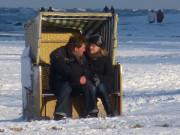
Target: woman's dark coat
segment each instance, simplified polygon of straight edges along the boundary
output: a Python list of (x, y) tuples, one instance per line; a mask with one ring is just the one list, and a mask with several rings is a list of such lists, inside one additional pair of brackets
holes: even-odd
[(110, 57), (104, 56), (103, 56), (97, 60), (92, 60), (87, 53), (85, 55), (89, 64), (91, 72), (92, 72), (91, 77), (92, 79), (95, 74), (96, 74), (100, 80), (101, 83), (104, 83), (107, 88), (109, 94), (110, 93), (111, 93), (112, 90), (110, 89), (113, 89), (113, 73), (112, 64), (109, 58)]

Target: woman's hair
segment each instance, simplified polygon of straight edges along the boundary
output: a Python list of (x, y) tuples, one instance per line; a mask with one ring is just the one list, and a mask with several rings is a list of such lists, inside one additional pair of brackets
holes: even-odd
[(82, 45), (83, 42), (86, 46), (87, 44), (87, 40), (84, 36), (80, 35), (74, 35), (76, 36), (71, 36), (67, 44), (67, 47), (71, 50), (73, 50), (75, 47), (80, 48)]
[(100, 47), (100, 51), (103, 56), (107, 56), (108, 54), (109, 53), (105, 50), (107, 49), (101, 49)]

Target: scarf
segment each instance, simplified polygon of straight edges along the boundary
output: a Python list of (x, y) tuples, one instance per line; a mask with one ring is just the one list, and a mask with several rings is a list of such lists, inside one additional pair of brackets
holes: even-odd
[(83, 56), (78, 56), (74, 54), (73, 55), (74, 57), (80, 65), (83, 65), (84, 63)]
[(102, 57), (103, 56), (101, 52), (93, 53), (89, 53), (88, 51), (87, 55), (88, 53), (89, 58), (95, 61)]

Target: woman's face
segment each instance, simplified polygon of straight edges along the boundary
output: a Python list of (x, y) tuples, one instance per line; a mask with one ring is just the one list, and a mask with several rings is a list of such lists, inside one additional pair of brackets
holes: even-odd
[(89, 51), (91, 53), (97, 53), (100, 49), (100, 47), (99, 47), (94, 44), (90, 44)]

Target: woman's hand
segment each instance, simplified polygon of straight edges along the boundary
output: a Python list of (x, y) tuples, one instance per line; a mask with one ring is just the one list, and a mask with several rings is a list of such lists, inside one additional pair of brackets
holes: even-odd
[(97, 75), (95, 74), (93, 78), (94, 82), (96, 87), (99, 85), (100, 81)]

